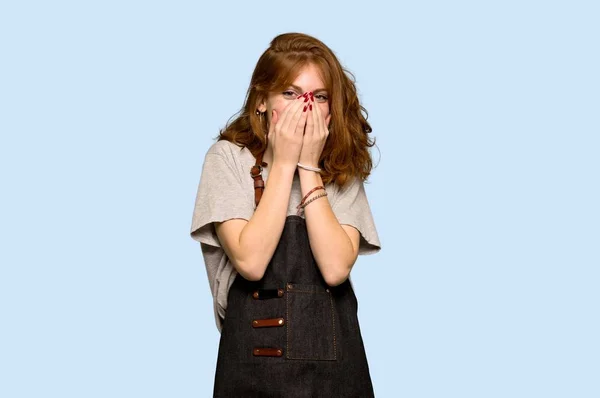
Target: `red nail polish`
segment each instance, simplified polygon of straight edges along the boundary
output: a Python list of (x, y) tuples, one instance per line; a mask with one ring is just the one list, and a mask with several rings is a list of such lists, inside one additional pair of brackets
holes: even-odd
[(306, 112), (308, 106), (304, 106), (303, 112)]
[(312, 104), (310, 104), (309, 108), (312, 112)]
[(309, 97), (307, 96), (306, 95), (304, 102), (308, 102), (309, 101)]

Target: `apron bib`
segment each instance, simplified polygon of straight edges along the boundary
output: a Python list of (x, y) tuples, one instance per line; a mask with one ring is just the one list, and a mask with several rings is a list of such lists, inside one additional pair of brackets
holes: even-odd
[(349, 280), (335, 287), (328, 286), (322, 277), (311, 250), (305, 219), (292, 214), (286, 218), (281, 238), (261, 281), (248, 281), (238, 274), (229, 291), (227, 311), (220, 337), (213, 397), (374, 397), (367, 360), (357, 316), (358, 303)]

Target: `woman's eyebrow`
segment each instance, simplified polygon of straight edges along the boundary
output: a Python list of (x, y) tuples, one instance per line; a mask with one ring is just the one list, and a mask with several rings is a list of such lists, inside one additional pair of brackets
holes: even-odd
[[(304, 92), (299, 86), (292, 84), (289, 86), (292, 87), (298, 91), (300, 92)], [(324, 88), (319, 88), (315, 90), (313, 90), (313, 93), (322, 91), (326, 91), (326, 89)]]

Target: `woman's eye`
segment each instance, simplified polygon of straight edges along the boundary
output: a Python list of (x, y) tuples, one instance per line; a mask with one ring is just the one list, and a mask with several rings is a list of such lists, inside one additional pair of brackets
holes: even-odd
[[(283, 94), (285, 96), (297, 96), (296, 92), (295, 91), (287, 90), (288, 91), (284, 91)], [(327, 96), (322, 94), (319, 94), (314, 96), (316, 98), (323, 101), (325, 101), (329, 98)]]

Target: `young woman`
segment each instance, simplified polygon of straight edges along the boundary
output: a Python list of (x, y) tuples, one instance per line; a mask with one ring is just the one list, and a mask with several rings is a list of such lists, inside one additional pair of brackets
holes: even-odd
[(371, 131), (358, 100), (355, 85), (330, 49), (314, 37), (297, 33), (287, 33), (275, 37), (256, 65), (241, 114), (225, 128), (206, 154), (194, 209), (191, 236), (200, 243), (214, 300), (215, 320), (221, 334), (214, 385), (214, 397), (366, 397), (373, 396), (373, 389), (357, 316), (358, 305), (349, 277), (358, 255), (380, 251), (380, 243), (363, 185), (373, 166), (369, 150), (374, 144), (368, 135)]

